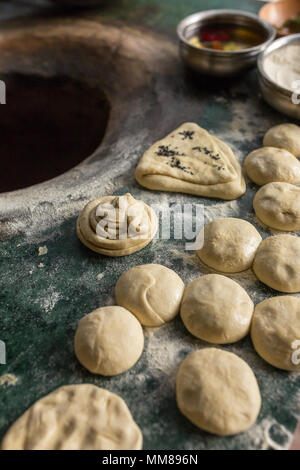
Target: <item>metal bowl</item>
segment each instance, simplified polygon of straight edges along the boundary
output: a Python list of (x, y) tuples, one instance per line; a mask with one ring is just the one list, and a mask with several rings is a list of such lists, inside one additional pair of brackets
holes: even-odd
[[(276, 35), (274, 27), (258, 17), (257, 15), (237, 10), (211, 10), (197, 13), (187, 17), (178, 24), (177, 33), (180, 40), (180, 54), (184, 63), (189, 69), (204, 74), (216, 76), (229, 76), (234, 75), (249, 67), (253, 66), (257, 61), (257, 57), (274, 39)], [(265, 41), (257, 46), (237, 51), (221, 51), (205, 48), (197, 48), (189, 43), (190, 38), (199, 31), (200, 27), (219, 23), (232, 24), (243, 27), (248, 27), (261, 34), (265, 37)]]
[(299, 100), (300, 90), (298, 90), (298, 94), (290, 90), (279, 85), (270, 78), (266, 73), (264, 69), (264, 59), (272, 52), (290, 43), (300, 43), (300, 34), (296, 34), (281, 38), (275, 41), (260, 54), (258, 59), (259, 81), (260, 86), (264, 99), (275, 109), (293, 118), (300, 119), (300, 105)]
[(105, 0), (50, 0), (51, 3), (55, 3), (62, 6), (66, 6), (85, 7), (89, 7), (105, 3)]

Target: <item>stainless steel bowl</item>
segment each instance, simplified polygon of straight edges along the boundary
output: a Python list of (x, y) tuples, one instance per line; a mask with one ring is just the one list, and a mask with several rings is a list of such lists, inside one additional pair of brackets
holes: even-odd
[[(257, 61), (257, 57), (274, 39), (276, 35), (275, 28), (256, 15), (238, 10), (227, 10), (221, 9), (200, 12), (187, 17), (178, 24), (177, 33), (180, 40), (180, 54), (183, 61), (187, 67), (197, 72), (215, 76), (229, 76), (234, 75), (245, 69), (254, 65)], [(189, 43), (189, 39), (198, 32), (200, 27), (203, 26), (218, 23), (233, 24), (250, 28), (265, 36), (265, 41), (257, 46), (246, 49), (235, 51), (218, 51), (206, 48), (197, 48)]]
[[(296, 34), (281, 38), (275, 41), (260, 54), (258, 59), (259, 81), (260, 86), (264, 99), (275, 109), (293, 118), (300, 119), (300, 110), (299, 95), (292, 91), (279, 85), (270, 78), (266, 73), (264, 69), (264, 60), (270, 53), (290, 43), (300, 43), (300, 34)], [(293, 100), (293, 92), (296, 95)]]

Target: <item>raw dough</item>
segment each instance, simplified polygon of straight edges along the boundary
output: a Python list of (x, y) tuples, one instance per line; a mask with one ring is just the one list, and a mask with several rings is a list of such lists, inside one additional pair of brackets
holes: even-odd
[(300, 230), (300, 187), (287, 183), (269, 183), (261, 188), (256, 194), (253, 203), (254, 210), (258, 218), (266, 225), (275, 229), (286, 231), (296, 231)]
[(251, 330), (251, 335), (254, 346), (257, 352), (265, 361), (278, 368), (290, 371), (296, 371), (300, 372), (300, 299), (293, 296), (279, 296), (265, 300), (257, 305), (255, 309)]
[(294, 124), (285, 123), (285, 124), (278, 125), (273, 127), (265, 134), (263, 142), (264, 146), (268, 146), (282, 148), (288, 151), (297, 157), (300, 157), (300, 127)]
[(129, 193), (122, 196), (106, 196), (92, 201), (87, 204), (79, 216), (77, 223), (77, 234), (80, 240), (89, 248), (98, 253), (110, 256), (121, 256), (128, 255), (140, 250), (150, 243), (156, 233), (158, 224), (156, 215), (152, 209), (142, 201), (136, 200)]
[(138, 360), (142, 353), (144, 344), (144, 338), (142, 328), (137, 319), (127, 310), (118, 306), (109, 306), (100, 308), (85, 316), (80, 321), (75, 336), (74, 345), (75, 353), (80, 363), (90, 371), (90, 372), (107, 376), (111, 376), (119, 374), (131, 368)]
[(164, 266), (157, 264), (149, 264), (134, 267), (121, 275), (115, 287), (115, 294), (117, 303), (132, 312), (143, 325), (150, 327), (160, 326), (174, 318), (179, 312), (181, 302), (184, 290), (184, 284), (180, 277), (172, 270)]
[(255, 423), (261, 407), (261, 398), (259, 388), (255, 376), (247, 363), (233, 353), (214, 348), (207, 348), (190, 353), (182, 363), (177, 374), (176, 389), (178, 407), (183, 414), (193, 423), (200, 428), (211, 433), (223, 436), (236, 434), (245, 431)]
[(238, 197), (245, 193), (246, 188), (240, 165), (229, 146), (194, 123), (185, 123), (164, 138), (153, 145), (145, 152), (136, 169), (136, 178), (139, 183), (149, 189), (176, 192), (180, 192), (202, 196), (212, 197), (230, 200)]
[(272, 182), (285, 182), (295, 184), (300, 182), (300, 163), (295, 156), (286, 150), (273, 147), (264, 147), (250, 153), (245, 160), (244, 167), (247, 174), (252, 181), (259, 185), (263, 185)]
[(2, 442), (2, 450), (140, 450), (142, 446), (142, 433), (134, 421), (128, 408), (122, 398), (108, 391), (91, 384), (80, 384), (61, 387), (39, 400), (26, 411), (9, 429)]
[(232, 343), (238, 341), (248, 334), (253, 313), (254, 305), (247, 293), (239, 284), (227, 277), (216, 274), (210, 274), (199, 278), (190, 283), (187, 287), (184, 294), (181, 309), (181, 317), (186, 327), (194, 336), (208, 342), (219, 344)]
[(294, 293), (300, 291), (300, 238), (289, 234), (283, 234), (266, 238), (259, 247), (255, 256), (253, 265), (253, 269), (258, 279), (270, 287), (281, 292)]
[(251, 267), (256, 251), (262, 239), (255, 227), (245, 220), (234, 218), (221, 218), (213, 221), (206, 225), (199, 236), (204, 239), (204, 246), (196, 252), (199, 257), (205, 264), (214, 269), (219, 271), (231, 273), (240, 272), (246, 270)]

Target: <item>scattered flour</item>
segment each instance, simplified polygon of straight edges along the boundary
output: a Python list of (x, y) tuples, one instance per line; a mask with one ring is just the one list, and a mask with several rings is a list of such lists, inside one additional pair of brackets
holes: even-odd
[(173, 321), (158, 328), (147, 328), (147, 335), (149, 339), (146, 354), (151, 370), (156, 369), (162, 371), (167, 376), (175, 376), (179, 365), (182, 360), (180, 353), (183, 349), (187, 355), (186, 351), (190, 352), (198, 347), (198, 340), (189, 335), (185, 336), (184, 342), (182, 336), (177, 333), (177, 329)]
[(61, 298), (61, 294), (50, 290), (44, 293), (46, 294), (41, 298), (36, 299), (35, 303), (38, 303), (41, 309), (47, 313), (51, 312), (60, 298)]
[(239, 200), (233, 200), (231, 201), (221, 202), (217, 204), (209, 206), (205, 206), (205, 212), (204, 212), (206, 223), (218, 218), (232, 217), (236, 217), (240, 216), (240, 211)]

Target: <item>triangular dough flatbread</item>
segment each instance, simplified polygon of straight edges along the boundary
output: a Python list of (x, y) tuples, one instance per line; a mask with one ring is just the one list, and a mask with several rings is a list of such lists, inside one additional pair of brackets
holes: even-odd
[(152, 145), (143, 155), (136, 169), (136, 179), (142, 186), (154, 190), (180, 192), (202, 196), (211, 197), (229, 200), (234, 199), (244, 194), (246, 187), (241, 168), (234, 154), (229, 146), (194, 123), (185, 123), (166, 137)]

